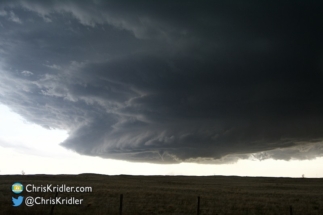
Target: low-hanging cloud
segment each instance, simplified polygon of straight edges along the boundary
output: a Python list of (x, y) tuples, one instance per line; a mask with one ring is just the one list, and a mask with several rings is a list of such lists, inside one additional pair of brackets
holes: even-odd
[[(257, 159), (311, 159), (323, 155), (322, 145), (323, 137), (323, 49), (321, 37), (322, 33), (322, 3), (312, 2), (290, 4), (278, 2), (261, 3), (233, 1), (208, 3), (204, 2), (177, 3), (172, 1), (157, 3), (142, 1), (133, 2), (105, 1), (82, 2), (72, 1), (4, 1), (0, 6), (0, 45), (1, 65), (0, 102), (7, 105), (30, 121), (48, 128), (57, 128), (69, 130), (69, 138), (61, 144), (82, 154), (126, 160), (160, 163), (195, 162), (233, 162), (240, 158), (247, 158), (250, 154)], [(22, 22), (18, 25), (8, 18), (11, 13)]]

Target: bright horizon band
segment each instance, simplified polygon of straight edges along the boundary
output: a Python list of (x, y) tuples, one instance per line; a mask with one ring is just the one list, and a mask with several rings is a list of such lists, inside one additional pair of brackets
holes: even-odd
[(65, 184), (53, 186), (52, 184), (47, 184), (46, 186), (40, 185), (41, 186), (36, 186), (33, 184), (30, 184), (26, 185), (26, 192), (64, 192), (85, 193), (92, 192), (92, 187), (88, 186), (87, 187), (79, 186), (73, 187), (75, 186), (68, 186)]

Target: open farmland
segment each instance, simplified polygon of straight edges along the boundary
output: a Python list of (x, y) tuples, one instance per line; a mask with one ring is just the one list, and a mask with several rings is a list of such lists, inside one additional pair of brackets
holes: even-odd
[[(200, 196), (200, 214), (249, 214), (290, 214), (290, 206), (292, 206), (293, 214), (323, 214), (323, 179), (291, 178), (269, 178), (212, 176), (202, 177), (180, 176), (112, 176), (88, 174), (81, 175), (24, 175), (0, 176), (0, 214), (49, 214), (52, 207), (51, 205), (37, 205), (29, 208), (24, 204), (18, 207), (12, 207), (11, 197), (19, 195), (11, 193), (11, 185), (15, 182), (20, 182), (25, 186), (30, 183), (39, 186), (48, 184), (74, 186), (90, 186), (94, 189), (92, 193), (58, 193), (59, 198), (72, 197), (85, 199), (81, 205), (70, 206), (62, 205), (55, 205), (53, 215), (62, 214), (119, 214), (120, 194), (123, 194), (123, 215), (130, 215), (141, 214), (145, 215), (160, 214), (197, 214), (197, 197)], [(21, 195), (25, 197), (30, 196), (41, 196), (46, 198), (55, 197), (55, 193), (28, 193), (24, 191)]]

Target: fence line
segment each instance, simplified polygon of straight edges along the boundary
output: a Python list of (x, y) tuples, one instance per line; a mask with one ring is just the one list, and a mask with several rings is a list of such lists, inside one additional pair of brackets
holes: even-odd
[[(50, 215), (53, 215), (53, 211), (54, 211), (55, 204), (53, 205), (52, 206), (50, 211)], [(58, 195), (58, 192), (56, 192), (55, 196), (55, 200)]]
[(197, 207), (197, 215), (199, 215), (200, 209), (200, 196), (198, 196)]
[[(119, 211), (119, 215), (122, 215), (123, 201), (123, 194), (120, 194), (120, 200)], [(200, 215), (200, 199), (201, 199), (199, 195), (197, 198), (197, 215)], [(293, 215), (293, 209), (291, 205), (289, 207), (290, 215)], [(246, 213), (249, 214), (249, 210), (247, 208)], [(56, 194), (55, 198), (57, 196), (57, 192)], [(52, 209), (53, 211), (53, 208)]]
[(120, 203), (119, 210), (119, 214), (122, 215), (122, 211), (123, 201), (123, 194), (121, 194), (120, 197)]
[[(123, 194), (120, 194), (119, 211), (119, 215), (122, 215), (123, 207)], [(201, 200), (200, 196), (197, 196), (197, 215), (200, 215), (200, 200)], [(49, 214), (52, 215), (53, 215), (55, 204), (53, 205), (52, 206)], [(290, 215), (293, 215), (293, 209), (291, 204), (289, 207), (289, 209)], [(246, 213), (247, 215), (249, 214), (249, 210), (247, 207)], [(55, 199), (58, 195), (58, 192), (56, 192), (55, 197)]]

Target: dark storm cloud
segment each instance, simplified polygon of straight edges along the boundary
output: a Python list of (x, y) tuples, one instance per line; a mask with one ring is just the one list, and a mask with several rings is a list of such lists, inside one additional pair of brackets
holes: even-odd
[(279, 2), (262, 3), (233, 1), (199, 2), (194, 1), (183, 3), (168, 1), (161, 3), (145, 1), (92, 1), (77, 2), (73, 1), (7, 1), (0, 4), (0, 25), (1, 82), (0, 100), (27, 119), (48, 128), (59, 128), (69, 130), (70, 136), (62, 145), (83, 154), (134, 161), (169, 163), (186, 161), (199, 162), (232, 162), (249, 154), (258, 159), (311, 159), (322, 155), (323, 127), (323, 49), (321, 37), (322, 33), (322, 3), (317, 1)]

